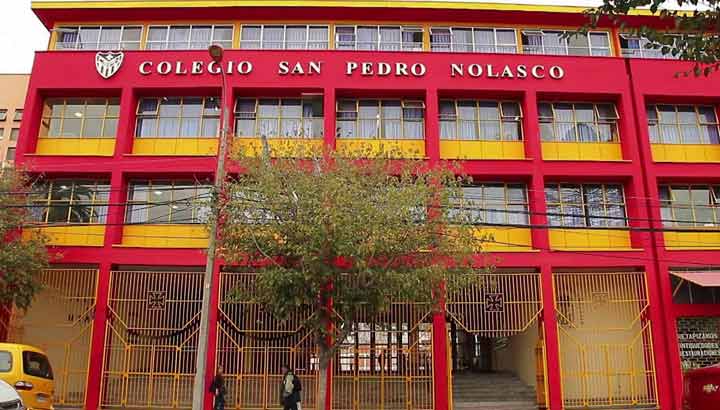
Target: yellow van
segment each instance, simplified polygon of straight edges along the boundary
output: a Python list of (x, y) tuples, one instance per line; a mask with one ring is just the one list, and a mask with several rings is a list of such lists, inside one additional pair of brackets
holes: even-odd
[(29, 410), (53, 410), (52, 400), (54, 392), (54, 383), (52, 369), (46, 354), (42, 350), (27, 345), (7, 343), (0, 343), (0, 379), (6, 382), (15, 388), (19, 394), (25, 407)]

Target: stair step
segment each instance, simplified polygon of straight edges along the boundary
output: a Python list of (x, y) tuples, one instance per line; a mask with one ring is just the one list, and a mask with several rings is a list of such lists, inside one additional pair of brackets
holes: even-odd
[(458, 374), (453, 376), (453, 398), (454, 410), (537, 410), (536, 397), (536, 390), (526, 385), (514, 374), (507, 372), (499, 372), (496, 373)]

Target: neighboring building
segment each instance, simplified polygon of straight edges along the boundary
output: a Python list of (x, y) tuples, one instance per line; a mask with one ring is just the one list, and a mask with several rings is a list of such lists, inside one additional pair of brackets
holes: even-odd
[(15, 158), (15, 148), (19, 134), (21, 121), (23, 116), (23, 107), (27, 90), (29, 75), (25, 74), (0, 74), (0, 165), (3, 167), (9, 167), (13, 166)]
[[(449, 403), (515, 401), (518, 408), (582, 409), (680, 409), (683, 369), (719, 362), (720, 292), (720, 131), (718, 127), (720, 76), (675, 78), (693, 64), (653, 58), (644, 41), (605, 27), (568, 40), (560, 35), (585, 23), (582, 8), (431, 1), (308, 1), (299, 2), (158, 0), (143, 2), (118, 0), (85, 2), (35, 1), (32, 8), (52, 34), (49, 50), (35, 55), (16, 161), (46, 182), (35, 197), (38, 219), (62, 256), (44, 278), (47, 288), (27, 313), (14, 315), (9, 338), (45, 347), (55, 367), (57, 407), (120, 409), (186, 408), (190, 406), (206, 244), (203, 222), (216, 160), (218, 123), (223, 103), (230, 108), (236, 145), (259, 146), (259, 136), (341, 148), (356, 144), (388, 144), (427, 161), (456, 160), (477, 183), (466, 189), (494, 238), (485, 247), (497, 257), (497, 272), (483, 275), (476, 288), (450, 298), (445, 312), (432, 312), (398, 301), (385, 317), (359, 321), (333, 364), (332, 406), (338, 410), (403, 409), (447, 409)], [(301, 316), (280, 324), (252, 303), (228, 302), (227, 294), (239, 286), (252, 286), (253, 273), (219, 263), (209, 362), (224, 366), (229, 388), (229, 409), (274, 408), (281, 363), (293, 365), (304, 382), (303, 408), (313, 408), (317, 362)], [(205, 48), (213, 42), (227, 48), (222, 66), (212, 63)], [(651, 16), (633, 16), (627, 23), (661, 25)], [(228, 91), (222, 96), (220, 70), (227, 70)]]

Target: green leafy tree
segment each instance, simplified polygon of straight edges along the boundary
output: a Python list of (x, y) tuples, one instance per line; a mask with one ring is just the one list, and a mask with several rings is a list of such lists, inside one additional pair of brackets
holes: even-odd
[[(586, 31), (597, 26), (606, 19), (616, 26), (620, 27), (622, 32), (649, 39), (648, 48), (658, 50), (665, 55), (670, 55), (679, 59), (696, 62), (693, 72), (697, 75), (708, 75), (720, 69), (720, 0), (603, 0), (603, 5), (585, 11), (590, 19), (589, 24), (580, 31)], [(629, 25), (627, 17), (640, 9), (645, 9), (661, 19), (661, 25), (651, 27), (643, 25)]]
[(342, 155), (326, 154), (317, 156), (298, 152), (271, 160), (265, 159), (269, 151), (266, 144), (263, 156), (238, 158), (245, 172), (227, 183), (219, 215), (222, 222), (219, 252), (228, 262), (252, 266), (258, 272), (253, 292), (235, 293), (237, 298), (251, 298), (281, 321), (297, 311), (310, 312), (304, 328), (311, 333), (319, 355), (318, 409), (325, 409), (326, 373), (330, 361), (353, 328), (352, 324), (361, 311), (371, 316), (384, 312), (393, 301), (405, 301), (428, 305), (428, 310), (441, 305), (445, 293), (468, 285), (479, 269), (490, 269), (479, 256), (482, 237), (473, 222), (474, 214), (457, 207), (465, 179), (457, 177), (452, 169), (431, 169), (419, 161), (392, 161), (393, 155), (359, 152)]
[(0, 170), (0, 241), (0, 306), (14, 306), (21, 309), (27, 309), (31, 304), (36, 294), (41, 288), (40, 278), (43, 270), (47, 268), (49, 263), (49, 257), (46, 247), (46, 239), (39, 231), (23, 236), (20, 228), (27, 224), (31, 216), (27, 192), (28, 186), (26, 176), (21, 172), (9, 169)]

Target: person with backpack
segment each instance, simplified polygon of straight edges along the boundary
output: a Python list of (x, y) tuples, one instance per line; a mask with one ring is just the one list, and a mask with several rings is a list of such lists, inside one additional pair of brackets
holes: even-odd
[(283, 374), (280, 386), (280, 403), (283, 407), (283, 410), (300, 410), (300, 392), (302, 389), (300, 380), (287, 365), (283, 365), (281, 369)]

